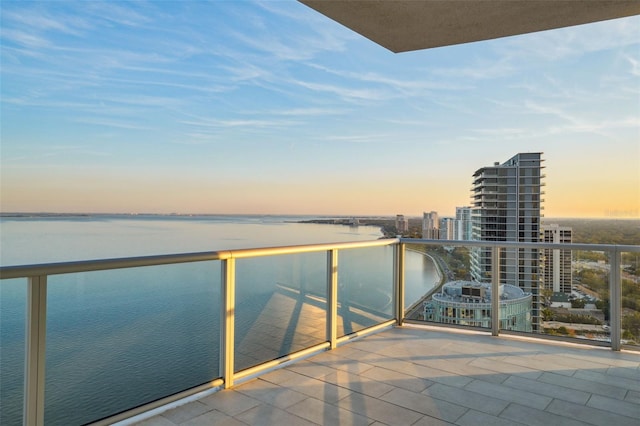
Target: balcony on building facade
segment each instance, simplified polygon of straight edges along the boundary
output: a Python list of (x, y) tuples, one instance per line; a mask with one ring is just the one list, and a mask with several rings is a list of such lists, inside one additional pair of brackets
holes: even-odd
[[(16, 423), (28, 425), (133, 422), (186, 402), (223, 418), (226, 398), (236, 398), (256, 406), (265, 403), (282, 416), (295, 415), (276, 402), (282, 385), (310, 404), (317, 404), (313, 410), (298, 407), (301, 418), (315, 413), (323, 424), (334, 418), (322, 418), (322, 407), (336, 415), (372, 422), (387, 419), (373, 407), (380, 405), (403, 413), (414, 421), (435, 415), (414, 401), (446, 406), (453, 410), (440, 420), (453, 421), (466, 416), (482, 418), (488, 414), (480, 407), (472, 408), (473, 398), (487, 398), (502, 407), (493, 417), (526, 407), (523, 412), (532, 409), (523, 399), (511, 407), (510, 390), (517, 395), (524, 379), (529, 380), (531, 399), (540, 398), (538, 387), (557, 394), (557, 409), (565, 403), (598, 411), (613, 424), (638, 407), (639, 386), (621, 386), (616, 397), (600, 401), (600, 406), (589, 406), (589, 398), (571, 403), (560, 395), (561, 387), (594, 386), (580, 394), (599, 402), (601, 382), (621, 380), (615, 367), (634, 365), (630, 374), (637, 376), (640, 360), (632, 351), (640, 348), (623, 336), (622, 319), (621, 254), (640, 253), (640, 246), (460, 241), (415, 240), (401, 238), (363, 242), (254, 249), (10, 267), (0, 268), (0, 286), (26, 287), (24, 305), (26, 316), (23, 349), (24, 383), (13, 402), (20, 400), (24, 407)], [(405, 279), (407, 247), (427, 252), (444, 248), (485, 248), (492, 271), (504, 270), (500, 264), (512, 249), (550, 249), (606, 251), (610, 264), (608, 290), (610, 319), (606, 329), (607, 338), (573, 338), (555, 333), (515, 332), (511, 321), (501, 317), (506, 310), (499, 274), (489, 275), (482, 291), (502, 296), (483, 300), (478, 320), (468, 318), (475, 301), (468, 300), (460, 313), (450, 302), (441, 322), (425, 321), (423, 299), (407, 300)], [(116, 364), (127, 383), (114, 381), (103, 367), (83, 358), (82, 346), (65, 327), (71, 327), (80, 305), (59, 312), (60, 288), (73, 281), (94, 286), (72, 286), (72, 294), (85, 304), (92, 304), (92, 293), (109, 294), (114, 286), (122, 290), (120, 303), (130, 311), (140, 309), (158, 298), (166, 297), (162, 308), (171, 312), (173, 299), (186, 297), (188, 307), (207, 298), (207, 341), (185, 340), (169, 331), (163, 350), (181, 352), (194, 363), (208, 366), (207, 372), (185, 380), (184, 365), (148, 377), (124, 364)], [(512, 345), (511, 352), (557, 354), (565, 349), (558, 342), (587, 343), (571, 350), (574, 357), (582, 357), (584, 365), (595, 365), (591, 358), (604, 357), (602, 371), (574, 365), (570, 378), (557, 371), (556, 358), (545, 367), (543, 357), (517, 374), (517, 364), (493, 363), (492, 357), (510, 357), (503, 349)], [(160, 324), (122, 323), (112, 314), (114, 325), (105, 324), (109, 333), (97, 337), (115, 357), (136, 348), (157, 345), (146, 332)], [(80, 381), (92, 383), (106, 397), (91, 401), (84, 395), (58, 399), (56, 394), (74, 392), (56, 383), (64, 375), (78, 376)], [(171, 294), (164, 296), (154, 291), (155, 280), (173, 280)], [(311, 383), (351, 397), (309, 394), (314, 389)], [(60, 360), (60, 355), (77, 345), (73, 366)], [(154, 354), (146, 353), (140, 364), (161, 369)], [(195, 345), (206, 344), (207, 350), (194, 359), (187, 355)], [(184, 281), (201, 280), (206, 293), (197, 293)], [(547, 404), (536, 415), (553, 418), (552, 410), (545, 408), (556, 396), (547, 395)], [(267, 285), (259, 304), (253, 292), (258, 283)], [(112, 332), (130, 335), (131, 341), (114, 342)], [(287, 267), (274, 273), (272, 260), (284, 261)], [(447, 342), (432, 353), (430, 339)], [(489, 388), (495, 386), (499, 396), (479, 396)], [(141, 389), (126, 398), (124, 389), (133, 386)], [(402, 341), (402, 352), (384, 351)], [(623, 408), (622, 417), (610, 412), (610, 407)], [(527, 318), (539, 322), (539, 313), (533, 310)], [(358, 376), (363, 370), (372, 368), (372, 377)], [(245, 423), (261, 423), (246, 413)], [(272, 379), (246, 382), (263, 374)], [(389, 390), (371, 394), (368, 386)], [(353, 384), (360, 380), (368, 381), (364, 389)], [(510, 340), (516, 337), (531, 339), (532, 343)], [(317, 379), (316, 366), (328, 382)], [(267, 372), (286, 366), (287, 373)], [(454, 334), (462, 328), (475, 334)], [(612, 348), (611, 356), (602, 353), (604, 347)], [(518, 325), (518, 329), (532, 330), (530, 325)], [(165, 416), (156, 423), (147, 424), (168, 424)], [(406, 389), (421, 382), (422, 389)], [(459, 357), (458, 372), (451, 371)], [(102, 306), (94, 303), (97, 317)], [(484, 348), (474, 355), (473, 347)], [(452, 320), (462, 314), (463, 321)], [(567, 392), (575, 397), (576, 389)]]

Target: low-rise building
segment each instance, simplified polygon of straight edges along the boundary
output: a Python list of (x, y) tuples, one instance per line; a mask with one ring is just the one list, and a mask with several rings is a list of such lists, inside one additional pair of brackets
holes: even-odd
[[(426, 321), (491, 328), (491, 284), (467, 281), (453, 281), (444, 284), (440, 292), (433, 294), (431, 300), (424, 302), (424, 315)], [(500, 329), (528, 332), (532, 331), (531, 311), (532, 307), (532, 295), (513, 285), (505, 284), (500, 285), (499, 303), (500, 311)]]

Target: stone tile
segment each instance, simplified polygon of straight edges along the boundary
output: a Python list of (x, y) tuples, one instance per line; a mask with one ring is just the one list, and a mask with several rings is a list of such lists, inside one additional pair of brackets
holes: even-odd
[(626, 390), (615, 386), (611, 386), (603, 384), (595, 383), (591, 381), (571, 377), (567, 377), (553, 373), (545, 372), (540, 377), (538, 380), (542, 382), (556, 385), (601, 395), (608, 396), (618, 399), (623, 399), (626, 395)]
[(279, 408), (286, 408), (302, 400), (307, 398), (307, 396), (286, 388), (258, 379), (257, 379), (235, 388), (235, 390), (247, 396), (261, 401)]
[(338, 386), (334, 384), (328, 379), (331, 375), (329, 375), (321, 379), (316, 379), (300, 375), (299, 376), (284, 383), (283, 386), (305, 395), (313, 397), (331, 404), (334, 403), (343, 398), (351, 393), (351, 391), (345, 387)]
[(632, 391), (628, 391), (627, 394), (626, 398), (625, 396), (625, 401), (637, 404), (640, 404), (640, 392)]
[(348, 372), (338, 370), (324, 377), (323, 380), (340, 387), (348, 389), (352, 391), (374, 397), (379, 397), (395, 388), (394, 387), (386, 383), (373, 380), (367, 377), (348, 373)]
[(264, 404), (253, 408), (236, 416), (236, 419), (252, 426), (270, 426), (279, 425), (286, 426), (290, 425), (301, 426), (317, 426), (314, 423), (271, 405)]
[(430, 397), (430, 396), (401, 389), (396, 389), (382, 396), (381, 399), (399, 406), (439, 419), (450, 422), (454, 422), (466, 412), (468, 408), (442, 400)]
[(400, 426), (407, 425), (411, 425), (421, 418), (422, 414), (378, 399), (361, 394), (354, 393), (342, 399), (337, 403), (340, 407), (371, 419), (379, 421), (388, 425)]
[[(286, 368), (281, 368), (276, 370), (275, 370), (260, 376), (260, 378), (266, 381), (276, 384), (282, 384), (287, 381), (301, 376), (303, 376)], [(302, 377), (307, 377), (306, 375)]]
[(374, 367), (361, 373), (361, 376), (387, 383), (395, 387), (406, 389), (415, 392), (420, 392), (433, 384), (434, 382), (428, 380), (379, 367)]
[(175, 426), (176, 424), (168, 419), (161, 416), (162, 415), (158, 415), (147, 419), (133, 423), (133, 425), (138, 426)]
[(422, 418), (412, 425), (413, 426), (447, 426), (454, 425), (456, 424), (448, 422), (428, 416), (423, 416)]
[(170, 410), (162, 414), (162, 416), (177, 424), (183, 423), (204, 413), (213, 409), (199, 401), (193, 401), (180, 406), (176, 408)]
[(331, 368), (346, 371), (355, 374), (359, 374), (372, 368), (374, 366), (357, 360), (341, 357), (337, 355), (327, 352), (325, 353), (313, 358), (313, 362), (319, 363), (327, 366)]
[(521, 390), (562, 400), (585, 405), (591, 396), (590, 393), (561, 386), (550, 384), (515, 376), (510, 376), (503, 384), (506, 386)]
[(587, 348), (579, 353), (574, 353), (574, 357), (584, 358), (585, 359), (604, 364), (611, 367), (630, 368), (635, 369), (640, 368), (640, 362), (638, 358), (638, 352), (628, 351), (613, 352), (607, 348)]
[(461, 426), (511, 426), (524, 425), (527, 423), (521, 423), (509, 420), (473, 410), (469, 410), (454, 424)]
[(322, 425), (335, 425), (348, 426), (353, 425), (366, 426), (370, 424), (373, 420), (343, 408), (333, 405), (327, 403), (314, 398), (308, 398), (288, 408), (287, 411), (317, 424)]
[(536, 358), (535, 356), (512, 356), (504, 358), (504, 362), (515, 365), (545, 372), (551, 371), (557, 375), (572, 376), (577, 370), (563, 366), (558, 366)]
[(298, 363), (295, 363), (287, 367), (288, 370), (310, 377), (319, 378), (331, 373), (335, 371), (331, 368), (324, 365), (305, 360)]
[(586, 406), (571, 403), (563, 401), (554, 400), (547, 409), (547, 411), (553, 413), (578, 420), (591, 424), (601, 426), (638, 426), (638, 418), (632, 418), (615, 414), (610, 412), (597, 409)]
[(493, 398), (497, 398), (505, 401), (517, 403), (542, 410), (546, 408), (552, 399), (548, 397), (524, 391), (519, 390), (505, 386), (479, 380), (474, 380), (465, 387), (465, 389), (485, 395), (491, 395)]
[(499, 417), (521, 423), (530, 426), (584, 426), (583, 422), (545, 411), (513, 403), (508, 406)]
[(354, 348), (362, 351), (372, 353), (376, 353), (380, 348), (380, 342), (375, 339), (370, 338), (375, 336), (371, 336), (361, 339), (348, 343), (349, 345), (353, 345)]
[(496, 416), (506, 408), (509, 402), (494, 398), (489, 395), (485, 395), (470, 391), (437, 383), (421, 392), (422, 394), (445, 401), (455, 402), (455, 404), (468, 408), (473, 409)]
[(218, 426), (224, 424), (231, 426), (232, 424), (238, 425), (242, 425), (241, 422), (228, 416), (221, 412), (216, 410), (212, 410), (181, 424), (181, 426), (209, 426), (214, 425)]
[(600, 371), (584, 370), (579, 370), (574, 375), (575, 378), (582, 379), (598, 383), (636, 391), (640, 391), (640, 381), (624, 377), (620, 377), (612, 376)]
[(415, 365), (413, 370), (415, 375), (425, 378), (434, 382), (457, 387), (464, 387), (473, 380), (471, 377), (461, 375), (451, 372), (422, 365)]
[(566, 351), (555, 354), (546, 353), (535, 356), (536, 360), (566, 370), (586, 369), (601, 370), (606, 370), (609, 366), (600, 362), (595, 362), (591, 359), (587, 359), (580, 357), (572, 356), (575, 351)]
[(640, 370), (636, 368), (624, 367), (611, 367), (605, 372), (609, 375), (617, 377), (621, 377), (633, 380), (640, 382)]
[(628, 402), (597, 395), (593, 395), (587, 404), (587, 406), (625, 416), (639, 420), (638, 423), (640, 423), (640, 405), (636, 403)]
[(203, 398), (200, 401), (208, 406), (221, 412), (229, 416), (234, 416), (249, 409), (250, 409), (262, 403), (258, 400), (254, 399), (232, 389), (226, 389)]
[(485, 381), (501, 384), (508, 376), (507, 374), (500, 373), (490, 370), (484, 369), (475, 365), (466, 364), (474, 359), (465, 357), (464, 358), (442, 359), (418, 360), (415, 363), (436, 369), (448, 372), (452, 374), (474, 378), (480, 378)]
[(529, 368), (525, 366), (513, 364), (504, 361), (504, 358), (490, 357), (483, 357), (475, 359), (468, 364), (471, 366), (476, 366), (483, 369), (520, 377), (536, 380), (542, 373), (541, 371)]

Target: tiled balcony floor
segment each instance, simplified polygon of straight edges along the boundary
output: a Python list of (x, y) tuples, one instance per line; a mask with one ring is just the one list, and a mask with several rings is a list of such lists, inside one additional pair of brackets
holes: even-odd
[(519, 339), (457, 332), (431, 328), (427, 330), (405, 327), (391, 329), (359, 340), (269, 373), (229, 390), (224, 390), (178, 407), (136, 424), (141, 426), (206, 425), (463, 425), (601, 425), (605, 426), (640, 425), (640, 354), (630, 352), (614, 352), (608, 349)]

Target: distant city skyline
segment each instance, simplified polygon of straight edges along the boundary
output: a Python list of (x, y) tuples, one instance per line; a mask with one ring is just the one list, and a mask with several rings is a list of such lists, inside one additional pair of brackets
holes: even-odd
[(454, 217), (456, 206), (469, 206), (473, 171), (518, 152), (543, 152), (545, 161), (545, 217), (640, 218), (640, 16), (524, 35), (396, 55), (297, 2), (65, 2), (2, 2), (0, 18), (1, 85), (0, 204), (1, 212), (116, 213), (372, 215), (419, 217), (426, 211), (437, 211), (441, 217)]

